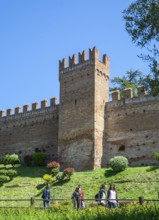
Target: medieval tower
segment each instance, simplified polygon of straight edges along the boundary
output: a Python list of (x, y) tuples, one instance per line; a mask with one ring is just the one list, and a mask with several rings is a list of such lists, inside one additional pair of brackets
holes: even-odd
[(108, 102), (109, 86), (109, 60), (107, 56), (103, 54), (103, 60), (99, 61), (99, 51), (95, 48), (89, 50), (89, 58), (86, 60), (86, 52), (79, 53), (78, 64), (76, 61), (76, 56), (69, 57), (69, 64), (67, 68), (65, 59), (59, 62), (60, 97), (59, 120), (58, 149), (58, 153), (61, 164), (65, 164), (65, 166), (73, 166), (76, 170), (83, 169), (93, 169), (101, 166), (104, 126), (104, 115), (105, 103)]

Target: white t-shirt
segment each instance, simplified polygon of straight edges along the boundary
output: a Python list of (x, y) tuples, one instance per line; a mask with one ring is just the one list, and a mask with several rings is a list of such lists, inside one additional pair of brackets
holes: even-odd
[(110, 190), (109, 193), (109, 199), (108, 197), (109, 202), (116, 203), (117, 203), (116, 198), (116, 191), (112, 190)]

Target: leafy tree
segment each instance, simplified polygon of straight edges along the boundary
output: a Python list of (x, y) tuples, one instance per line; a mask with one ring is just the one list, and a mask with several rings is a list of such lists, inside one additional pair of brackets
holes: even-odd
[(123, 90), (126, 88), (132, 88), (134, 97), (136, 94), (136, 90), (138, 86), (143, 84), (143, 80), (144, 76), (143, 76), (142, 72), (141, 72), (138, 70), (132, 71), (134, 70), (131, 70), (126, 72), (125, 77), (124, 75), (121, 79), (121, 77), (114, 77), (111, 81), (111, 82), (113, 86), (114, 87), (110, 88), (110, 91), (118, 90), (121, 91), (121, 98), (124, 98), (123, 94)]
[(147, 55), (145, 56), (141, 54), (140, 57), (141, 58), (149, 63), (150, 73), (144, 78), (142, 83), (145, 87), (149, 95), (155, 96), (159, 95), (159, 64), (157, 58), (158, 58), (159, 50), (158, 50), (155, 45), (152, 50), (148, 49), (151, 55)]
[(141, 73), (139, 78), (135, 73), (136, 71), (133, 71), (133, 74), (129, 74), (133, 76), (133, 80), (132, 82), (128, 72), (126, 73), (126, 77), (119, 78), (121, 77), (116, 77), (111, 81), (119, 86), (110, 89), (112, 90), (117, 89), (121, 90), (130, 87), (135, 91), (137, 85), (144, 85), (148, 95), (154, 96), (159, 95), (159, 51), (156, 45), (159, 43), (159, 0), (137, 0), (131, 3), (127, 9), (123, 11), (123, 17), (126, 23), (125, 24), (126, 30), (131, 37), (133, 42), (137, 44), (138, 46), (142, 47), (146, 46), (149, 53), (148, 55), (141, 54), (139, 57), (143, 59), (143, 61), (147, 61), (150, 69), (150, 72), (143, 76)]
[(124, 10), (123, 13), (124, 14), (123, 18), (124, 18), (126, 22), (125, 27), (126, 25), (126, 30), (129, 34), (134, 42), (138, 45), (142, 47), (143, 47), (147, 44), (149, 44), (153, 39), (155, 42), (159, 42), (159, 0), (136, 0), (135, 2), (131, 3), (128, 9)]

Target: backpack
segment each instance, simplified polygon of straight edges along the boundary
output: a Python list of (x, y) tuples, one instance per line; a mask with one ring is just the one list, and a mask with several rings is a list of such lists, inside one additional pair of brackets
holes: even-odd
[(99, 194), (98, 192), (95, 196), (95, 201), (98, 202), (99, 200)]

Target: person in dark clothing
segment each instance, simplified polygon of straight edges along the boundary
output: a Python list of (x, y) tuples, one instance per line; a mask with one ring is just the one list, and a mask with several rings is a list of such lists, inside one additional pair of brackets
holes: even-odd
[(106, 196), (106, 188), (105, 184), (103, 184), (100, 186), (99, 195), (99, 203), (100, 201), (99, 205), (103, 206), (107, 203), (105, 202)]
[(45, 190), (44, 188), (42, 196), (43, 200), (43, 207), (46, 208), (46, 206), (50, 206), (50, 184), (47, 184)]
[(74, 207), (75, 209), (79, 209), (80, 207), (80, 196), (79, 187), (76, 187), (76, 188), (72, 195), (72, 198), (74, 202)]

